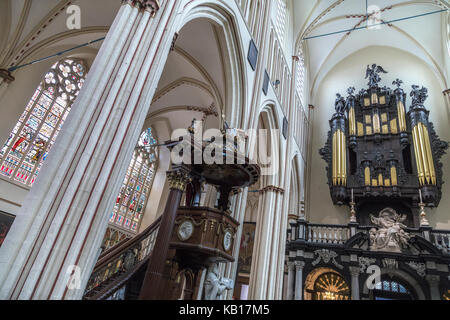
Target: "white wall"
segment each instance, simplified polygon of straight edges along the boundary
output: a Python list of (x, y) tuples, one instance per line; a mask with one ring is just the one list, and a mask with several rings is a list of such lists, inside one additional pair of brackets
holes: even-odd
[[(346, 96), (346, 89), (350, 86), (355, 86), (358, 92), (361, 88), (367, 88), (367, 82), (364, 78), (367, 64), (377, 63), (390, 73), (381, 75), (382, 79), (381, 86), (387, 85), (393, 89), (392, 81), (398, 78), (404, 81), (403, 88), (408, 95), (407, 102), (408, 109), (411, 102), (409, 95), (412, 84), (423, 85), (429, 89), (429, 97), (425, 104), (430, 113), (430, 121), (434, 123), (436, 131), (442, 140), (450, 141), (450, 111), (446, 104), (442, 93), (444, 89), (440, 85), (435, 75), (428, 66), (419, 59), (404, 51), (388, 47), (372, 46), (363, 49), (349, 56), (339, 63), (326, 75), (313, 99), (313, 103), (316, 107), (314, 112), (311, 171), (311, 180), (309, 185), (311, 189), (309, 221), (319, 223), (332, 223), (347, 224), (349, 215), (349, 207), (335, 207), (332, 203), (327, 182), (325, 169), (326, 163), (321, 158), (318, 152), (325, 144), (329, 127), (329, 120), (334, 112), (334, 102), (336, 92)], [(441, 229), (450, 229), (450, 156), (446, 155), (442, 158), (445, 183), (442, 190), (443, 195), (439, 207), (433, 210), (427, 209), (429, 221), (432, 226)]]

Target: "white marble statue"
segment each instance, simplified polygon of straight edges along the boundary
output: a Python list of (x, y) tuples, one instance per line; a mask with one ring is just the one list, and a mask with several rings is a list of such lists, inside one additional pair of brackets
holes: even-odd
[(218, 263), (214, 263), (209, 266), (208, 271), (205, 282), (204, 291), (204, 300), (219, 300), (224, 291), (228, 290), (233, 288), (233, 280), (226, 278), (220, 278), (219, 266)]
[(405, 230), (407, 227), (402, 222), (406, 220), (406, 215), (399, 215), (393, 208), (386, 208), (379, 212), (379, 217), (370, 216), (372, 222), (380, 228), (372, 228), (370, 231), (370, 249), (373, 251), (401, 252), (402, 248), (407, 247), (410, 236)]

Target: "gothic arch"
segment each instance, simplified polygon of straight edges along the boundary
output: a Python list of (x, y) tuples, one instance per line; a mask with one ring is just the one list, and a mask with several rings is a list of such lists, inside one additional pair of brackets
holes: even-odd
[[(394, 270), (383, 268), (381, 270), (381, 276), (386, 275), (389, 277), (396, 277), (402, 280), (406, 283), (413, 289), (416, 296), (418, 300), (424, 300), (428, 299), (427, 295), (419, 281), (413, 276), (406, 272), (402, 270), (396, 269)], [(369, 295), (369, 291), (368, 287), (364, 285), (362, 293), (367, 296)]]
[[(257, 125), (257, 130), (262, 129), (267, 130), (267, 138), (268, 144), (263, 143), (267, 149), (267, 155), (271, 157), (271, 168), (266, 172), (269, 174), (262, 174), (260, 181), (261, 188), (271, 185), (276, 186), (280, 186), (283, 180), (279, 173), (280, 164), (284, 162), (284, 156), (285, 158), (283, 147), (281, 142), (282, 136), (281, 138), (280, 126), (281, 120), (279, 112), (277, 112), (277, 108), (270, 101), (266, 101), (260, 110)], [(257, 132), (258, 140), (257, 138), (257, 143), (259, 143), (259, 133)], [(271, 174), (272, 170), (275, 174)]]
[(232, 8), (219, 1), (196, 1), (186, 4), (180, 18), (181, 23), (177, 30), (180, 31), (187, 24), (191, 21), (198, 19), (205, 19), (218, 28), (216, 31), (218, 45), (221, 49), (226, 87), (225, 91), (224, 104), (221, 109), (229, 123), (231, 127), (243, 128), (246, 114), (248, 100), (246, 87), (247, 77), (244, 59), (245, 46), (242, 42), (242, 37), (238, 28), (235, 13)]
[(347, 285), (349, 288), (349, 282), (345, 277), (345, 276), (338, 271), (334, 269), (327, 267), (319, 267), (314, 269), (310, 272), (308, 274), (305, 278), (304, 287), (304, 300), (314, 300), (312, 292), (314, 289), (317, 279), (321, 276), (328, 273), (332, 273), (338, 275)]

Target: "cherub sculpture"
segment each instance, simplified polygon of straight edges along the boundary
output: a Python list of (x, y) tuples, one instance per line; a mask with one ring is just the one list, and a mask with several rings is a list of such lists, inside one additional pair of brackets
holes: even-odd
[(407, 228), (403, 223), (406, 219), (406, 215), (399, 215), (393, 208), (386, 208), (380, 211), (378, 218), (370, 215), (371, 222), (377, 226), (379, 229), (373, 228), (370, 231), (370, 236), (371, 242), (370, 246), (372, 251), (378, 251), (401, 252), (402, 248), (407, 247), (410, 236), (405, 230)]

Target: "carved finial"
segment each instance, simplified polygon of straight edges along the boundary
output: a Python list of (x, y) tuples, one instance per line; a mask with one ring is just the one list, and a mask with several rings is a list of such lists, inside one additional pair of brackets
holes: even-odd
[(350, 95), (354, 95), (353, 94), (355, 91), (356, 90), (355, 87), (350, 87), (347, 89), (347, 93)]
[(187, 130), (188, 130), (189, 133), (194, 134), (195, 132), (196, 122), (196, 118), (193, 118), (193, 119), (190, 126), (189, 126)]
[(403, 81), (397, 78), (396, 80), (391, 83), (394, 85), (396, 85), (399, 89), (403, 83)]

